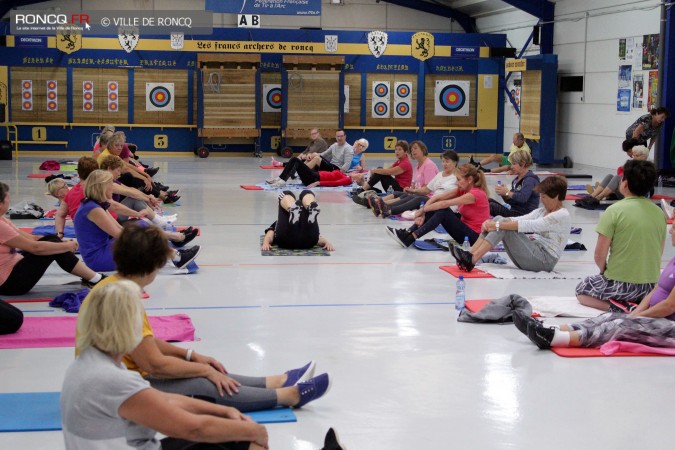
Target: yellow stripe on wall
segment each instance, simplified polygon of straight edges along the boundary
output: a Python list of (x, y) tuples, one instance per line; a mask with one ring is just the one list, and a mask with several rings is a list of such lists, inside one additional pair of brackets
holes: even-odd
[[(477, 97), (477, 129), (497, 129), (498, 117), (498, 92), (499, 80), (497, 75), (493, 74), (478, 74)], [(486, 80), (488, 83), (491, 87), (486, 89)]]

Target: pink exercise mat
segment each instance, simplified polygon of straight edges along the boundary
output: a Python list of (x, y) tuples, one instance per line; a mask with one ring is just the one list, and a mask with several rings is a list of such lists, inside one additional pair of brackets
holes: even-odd
[[(77, 316), (65, 317), (26, 317), (20, 330), (16, 333), (8, 335), (0, 336), (0, 349), (35, 348), (68, 347), (75, 347), (75, 335)], [(166, 341), (193, 341), (195, 330), (190, 317), (184, 314), (164, 316), (149, 316), (149, 321), (156, 337)]]

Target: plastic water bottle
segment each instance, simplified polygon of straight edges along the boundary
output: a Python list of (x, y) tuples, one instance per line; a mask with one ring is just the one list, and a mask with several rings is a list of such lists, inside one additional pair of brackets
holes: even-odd
[(658, 176), (657, 183), (657, 193), (662, 194), (663, 190), (663, 176)]
[(455, 309), (460, 312), (465, 306), (465, 283), (464, 278), (461, 274), (456, 284), (456, 290)]
[(422, 210), (423, 210), (424, 206), (425, 206), (425, 202), (423, 201), (421, 201), (419, 209)]
[(387, 190), (387, 195), (392, 195), (394, 194), (394, 190), (393, 186), (390, 185), (388, 189)]
[(469, 251), (471, 246), (469, 240), (468, 236), (465, 236), (464, 239), (462, 246), (462, 249), (465, 251)]

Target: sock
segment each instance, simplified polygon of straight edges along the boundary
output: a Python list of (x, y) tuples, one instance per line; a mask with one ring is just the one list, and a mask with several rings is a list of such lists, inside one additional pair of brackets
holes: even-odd
[(553, 347), (570, 347), (570, 341), (571, 337), (570, 332), (567, 332), (557, 329), (554, 331), (554, 335), (550, 345)]
[(152, 223), (156, 225), (162, 225), (165, 223), (163, 217), (157, 214), (155, 214), (155, 215), (151, 220)]
[(95, 274), (91, 279), (87, 280), (92, 283), (97, 283), (103, 278), (101, 274), (97, 273), (95, 273)]
[(181, 255), (179, 251), (176, 251), (174, 257), (172, 258), (172, 262), (174, 263), (178, 263), (180, 261), (181, 257)]

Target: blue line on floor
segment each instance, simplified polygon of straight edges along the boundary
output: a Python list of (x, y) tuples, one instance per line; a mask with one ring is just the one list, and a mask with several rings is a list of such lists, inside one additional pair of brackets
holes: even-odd
[(49, 309), (47, 310), (22, 310), (23, 313), (32, 313), (49, 312), (54, 312), (57, 310)]
[(241, 306), (205, 306), (201, 307), (197, 306), (189, 307), (162, 307), (144, 308), (147, 310), (191, 310), (214, 309), (247, 309), (262, 308), (262, 305), (243, 305)]
[(455, 303), (449, 302), (411, 302), (407, 303), (359, 303), (337, 304), (304, 304), (272, 305), (268, 306), (271, 308), (284, 308), (307, 307), (342, 307), (365, 306), (407, 306), (430, 305), (449, 305)]

